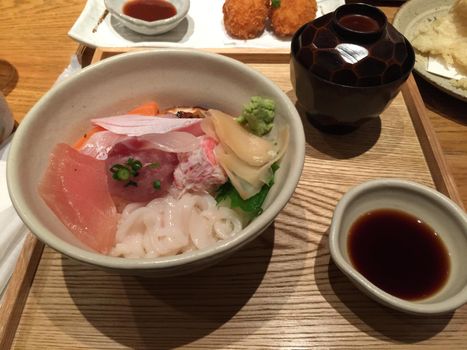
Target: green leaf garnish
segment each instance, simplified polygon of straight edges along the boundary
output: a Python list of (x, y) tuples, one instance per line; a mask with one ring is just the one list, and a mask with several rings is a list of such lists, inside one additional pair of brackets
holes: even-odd
[(271, 6), (274, 8), (279, 8), (281, 4), (281, 0), (272, 0), (271, 2)]
[(221, 186), (219, 188), (216, 193), (216, 199), (217, 203), (219, 203), (226, 200), (230, 200), (230, 208), (238, 208), (245, 212), (251, 219), (260, 215), (263, 211), (262, 206), (265, 200), (270, 189), (274, 183), (274, 174), (280, 166), (276, 163), (273, 163), (271, 167), (273, 174), (267, 184), (264, 184), (259, 192), (253, 196), (247, 199), (243, 199), (235, 188), (230, 181), (227, 182)]

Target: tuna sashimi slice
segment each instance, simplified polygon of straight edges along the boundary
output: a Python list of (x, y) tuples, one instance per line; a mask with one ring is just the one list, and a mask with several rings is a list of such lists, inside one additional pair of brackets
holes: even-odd
[(69, 230), (80, 240), (89, 247), (104, 254), (108, 253), (115, 243), (115, 239), (118, 217), (117, 211), (108, 189), (105, 162), (83, 154), (66, 144), (57, 144), (52, 152), (48, 166), (39, 186), (39, 193), (49, 207)]
[[(175, 153), (166, 152), (153, 148), (147, 148), (152, 145), (146, 141), (130, 138), (115, 145), (109, 153), (106, 163), (109, 190), (112, 196), (131, 202), (146, 202), (166, 195), (173, 182), (173, 173), (175, 168), (178, 164), (178, 159)], [(141, 162), (142, 167), (138, 170), (136, 174), (129, 177), (127, 181), (120, 181), (113, 178), (113, 173), (109, 170), (116, 165), (127, 165), (130, 159)]]

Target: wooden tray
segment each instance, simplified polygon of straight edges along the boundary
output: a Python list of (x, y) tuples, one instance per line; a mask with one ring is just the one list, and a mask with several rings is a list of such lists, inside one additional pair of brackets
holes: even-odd
[[(205, 349), (230, 349), (362, 347), (405, 348), (412, 344), (422, 347), (463, 347), (467, 342), (467, 307), (460, 308), (454, 313), (423, 318), (403, 314), (384, 307), (366, 297), (339, 271), (330, 258), (328, 247), (328, 229), (335, 204), (349, 188), (368, 179), (394, 177), (412, 180), (436, 188), (461, 205), (457, 191), (431, 126), (425, 115), (424, 106), (414, 81), (411, 76), (399, 95), (379, 119), (368, 123), (352, 134), (341, 136), (323, 135), (304, 121), (307, 142), (305, 165), (301, 180), (293, 197), (271, 226), (256, 240), (220, 264), (194, 274), (175, 278), (155, 279), (115, 275), (73, 261), (42, 245), (31, 235), (28, 239), (7, 291), (0, 312), (0, 348), (39, 349), (116, 349), (120, 348), (163, 349), (178, 347)], [(242, 51), (224, 51), (229, 55), (257, 69), (276, 83), (295, 101), (289, 77), (288, 55), (280, 52), (266, 55)], [(120, 49), (104, 49), (95, 51), (93, 63), (122, 52)]]

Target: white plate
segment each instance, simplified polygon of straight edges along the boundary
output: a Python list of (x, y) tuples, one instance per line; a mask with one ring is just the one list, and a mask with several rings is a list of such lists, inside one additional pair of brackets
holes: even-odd
[[(439, 16), (446, 14), (454, 2), (454, 0), (410, 0), (401, 7), (394, 18), (393, 25), (397, 29), (410, 41), (413, 37), (416, 29), (420, 23), (427, 21), (432, 21)], [(416, 61), (414, 69), (426, 80), (440, 89), (453, 96), (463, 100), (467, 101), (467, 91), (456, 87), (451, 84), (452, 80), (430, 73), (426, 71), (428, 57), (416, 52)]]
[[(173, 47), (196, 48), (225, 48), (232, 47), (255, 48), (290, 48), (290, 39), (284, 40), (278, 38), (267, 30), (258, 38), (247, 40), (232, 39), (224, 30), (222, 6), (225, 0), (191, 0), (191, 5), (187, 17), (173, 30), (162, 35), (148, 36), (136, 33), (126, 28), (116, 19), (109, 14), (93, 33), (93, 30), (106, 9), (103, 0), (88, 0), (81, 14), (68, 33), (71, 38), (85, 45), (92, 47)], [(344, 4), (344, 0), (318, 0), (318, 16), (334, 11), (339, 6)]]

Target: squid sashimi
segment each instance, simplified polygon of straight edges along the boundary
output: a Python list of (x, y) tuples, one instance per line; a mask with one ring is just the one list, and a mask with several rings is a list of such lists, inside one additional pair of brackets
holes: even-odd
[(102, 253), (108, 253), (115, 243), (115, 236), (118, 219), (117, 211), (108, 189), (105, 162), (83, 154), (66, 144), (57, 144), (53, 150), (48, 167), (39, 185), (39, 193), (47, 204), (68, 229), (80, 240), (91, 248)]
[(153, 148), (146, 142), (134, 138), (118, 143), (112, 148), (106, 161), (107, 173), (109, 190), (112, 195), (119, 197), (129, 202), (143, 202), (166, 195), (173, 181), (173, 172), (178, 163), (177, 154), (166, 152)]

